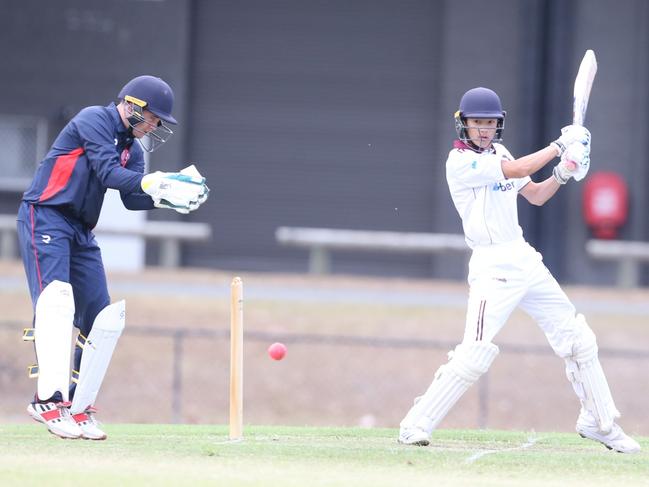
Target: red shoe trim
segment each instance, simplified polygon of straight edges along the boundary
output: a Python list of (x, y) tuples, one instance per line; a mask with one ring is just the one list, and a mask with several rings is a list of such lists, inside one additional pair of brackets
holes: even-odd
[(72, 416), (76, 423), (78, 424), (89, 420), (89, 419), (88, 415), (84, 412), (80, 413), (79, 413)]
[(40, 413), (41, 416), (45, 421), (49, 421), (60, 418), (60, 412), (57, 408), (52, 410), (46, 411), (42, 413)]

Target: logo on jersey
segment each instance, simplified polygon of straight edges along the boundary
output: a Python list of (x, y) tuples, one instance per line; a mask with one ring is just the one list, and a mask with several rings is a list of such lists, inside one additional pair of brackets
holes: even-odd
[(497, 182), (492, 186), (492, 190), (495, 191), (500, 191), (504, 192), (509, 191), (515, 189), (515, 186), (513, 182)]
[(127, 163), (130, 157), (130, 152), (128, 148), (126, 148), (122, 151), (121, 156), (121, 164), (123, 168)]
[(46, 234), (43, 234), (41, 237), (43, 243), (48, 244), (51, 242), (51, 236)]

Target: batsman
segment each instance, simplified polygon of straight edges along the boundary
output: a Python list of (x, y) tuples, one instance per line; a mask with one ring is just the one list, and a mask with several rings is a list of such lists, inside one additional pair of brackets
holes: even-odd
[[(37, 375), (37, 391), (27, 408), (29, 415), (58, 437), (102, 440), (106, 437), (95, 417), (95, 402), (116, 345), (125, 325), (125, 301), (111, 304), (100, 249), (93, 234), (108, 187), (119, 191), (124, 206), (130, 210), (147, 210), (165, 208), (185, 213), (195, 210), (206, 201), (209, 192), (204, 179), (193, 165), (177, 173), (156, 172), (145, 175), (144, 151), (153, 152), (173, 134), (170, 125), (178, 124), (172, 113), (174, 95), (170, 86), (158, 77), (143, 75), (130, 80), (119, 92), (117, 102), (104, 106), (92, 106), (82, 109), (60, 132), (37, 169), (31, 184), (24, 194), (18, 211), (17, 226), (21, 253), (34, 309), (33, 328), (26, 330), (26, 336), (33, 337), (37, 361), (33, 375)], [(76, 341), (72, 371), (70, 351), (75, 326), (79, 331)]]
[[(585, 127), (574, 124), (563, 128), (559, 137), (537, 152), (515, 159), (501, 142), (506, 114), (496, 92), (479, 86), (466, 92), (455, 115), (457, 137), (446, 161), (446, 176), (453, 202), (461, 218), (466, 241), (472, 252), (469, 264), (468, 282), (470, 286), (463, 341), (449, 354), (449, 361), (438, 369), (430, 386), (400, 422), (399, 442), (410, 445), (428, 445), (433, 431), (468, 388), (488, 370), (500, 351), (494, 340), (515, 308), (519, 306), (532, 317), (544, 333), (555, 353), (565, 361), (566, 373), (581, 404), (575, 430), (583, 437), (601, 442), (609, 449), (631, 454), (640, 450), (639, 444), (625, 433), (615, 421), (620, 415), (613, 399), (599, 359), (596, 337), (583, 315), (579, 314), (543, 262), (541, 254), (526, 242), (518, 221), (517, 200), (519, 194), (533, 205), (543, 205), (570, 179), (581, 180), (589, 170), (591, 135)], [(558, 157), (560, 161), (554, 166), (552, 175), (538, 183), (529, 177)]]

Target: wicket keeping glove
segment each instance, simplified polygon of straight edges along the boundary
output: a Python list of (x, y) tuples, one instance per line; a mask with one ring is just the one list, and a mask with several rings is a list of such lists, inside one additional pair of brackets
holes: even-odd
[(199, 207), (208, 199), (209, 193), (209, 189), (206, 184), (206, 179), (201, 175), (196, 167), (193, 164), (181, 170), (180, 173), (181, 174), (189, 176), (197, 180), (202, 179), (203, 183), (202, 188), (197, 199), (194, 201), (190, 201), (189, 207), (189, 211), (194, 211)]
[(144, 192), (150, 195), (153, 200), (155, 207), (173, 209), (181, 213), (186, 214), (196, 209), (207, 200), (209, 189), (205, 183), (205, 178), (200, 175), (195, 167), (192, 165), (177, 173), (156, 172), (145, 175), (142, 180), (141, 185)]

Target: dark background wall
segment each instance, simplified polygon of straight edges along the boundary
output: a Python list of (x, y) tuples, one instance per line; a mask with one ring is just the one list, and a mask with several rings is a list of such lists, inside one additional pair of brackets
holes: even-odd
[[(571, 118), (572, 83), (583, 52), (590, 47), (596, 51), (600, 67), (586, 119), (593, 135), (592, 171), (616, 170), (630, 186), (631, 212), (620, 237), (646, 240), (649, 230), (644, 214), (648, 163), (644, 144), (649, 88), (649, 4), (641, 0), (528, 0), (466, 1), (380, 0), (103, 1), (65, 0), (54, 2), (0, 0), (0, 114), (45, 116), (51, 138), (82, 106), (109, 103), (127, 80), (141, 73), (157, 74), (173, 85), (177, 97), (176, 116), (181, 122), (173, 138), (151, 157), (155, 169), (174, 170), (194, 161), (208, 179), (213, 193), (204, 207), (184, 219), (211, 222), (216, 237), (208, 244), (187, 245), (182, 255), (185, 265), (247, 270), (306, 270), (306, 252), (278, 247), (273, 237), (276, 226), (287, 225), (405, 231), (461, 232), (461, 226), (445, 185), (444, 162), (454, 135), (452, 116), (463, 92), (480, 84), (497, 90), (508, 113), (504, 142), (515, 155), (524, 155), (547, 144)], [(583, 184), (570, 184), (540, 210), (521, 202), (521, 219), (528, 239), (544, 253), (548, 265), (561, 281), (576, 283), (612, 283), (613, 268), (590, 261), (582, 249), (590, 233), (583, 222), (581, 204)], [(334, 258), (334, 271), (450, 278), (464, 278), (462, 258), (343, 253)], [(0, 192), (0, 212), (14, 212), (20, 192)], [(158, 211), (151, 219), (181, 219), (173, 213)]]

